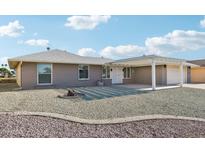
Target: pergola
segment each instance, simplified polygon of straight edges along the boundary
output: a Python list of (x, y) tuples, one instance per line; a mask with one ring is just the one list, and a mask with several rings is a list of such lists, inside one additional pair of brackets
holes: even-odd
[(200, 66), (190, 63), (186, 62), (186, 60), (173, 58), (163, 57), (154, 55), (150, 55), (148, 56), (144, 56), (131, 58), (119, 60), (109, 63), (109, 65), (116, 66), (133, 67), (147, 66), (151, 66), (152, 82), (152, 90), (156, 90), (156, 66), (159, 65), (172, 65), (179, 66), (180, 72), (180, 84), (181, 88), (183, 86), (184, 78), (184, 72), (183, 70), (184, 66), (194, 67), (198, 67)]

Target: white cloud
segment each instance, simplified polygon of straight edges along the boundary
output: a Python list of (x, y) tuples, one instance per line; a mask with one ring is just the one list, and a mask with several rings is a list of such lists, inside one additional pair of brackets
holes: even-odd
[[(49, 42), (48, 40), (42, 39), (29, 39), (31, 40), (23, 41), (23, 44), (26, 44), (32, 46), (42, 46), (43, 47), (48, 46)], [(21, 43), (20, 41), (19, 43)]]
[(187, 31), (181, 30), (175, 30), (163, 36), (162, 36), (147, 38), (145, 41), (144, 46), (132, 45), (120, 45), (115, 47), (111, 46), (106, 47), (102, 49), (100, 55), (106, 57), (118, 59), (119, 58), (123, 58), (137, 56), (144, 55), (142, 54), (148, 55), (152, 54), (159, 55), (164, 55), (164, 56), (172, 53), (183, 52), (192, 51), (196, 51), (201, 49), (205, 49), (205, 32), (191, 31), (192, 30)]
[(95, 50), (91, 48), (82, 48), (78, 50), (77, 54), (81, 56), (88, 56), (95, 57), (99, 56)]
[(0, 26), (0, 36), (3, 36), (16, 37), (18, 36), (25, 31), (22, 30), (24, 30), (24, 26), (22, 26), (18, 20), (16, 20), (12, 22), (7, 23), (9, 24), (7, 25)]
[(107, 23), (108, 21), (111, 17), (111, 16), (106, 15), (103, 15), (99, 16), (72, 16), (67, 18), (67, 22), (65, 24), (66, 27), (70, 27), (76, 30), (91, 30), (93, 29), (101, 23)]
[(145, 47), (146, 45), (147, 50), (155, 52), (164, 53), (178, 52), (185, 51), (195, 51), (200, 49), (205, 48), (205, 32), (190, 31), (178, 30), (174, 30), (173, 32), (169, 33), (164, 36), (158, 37), (147, 38), (145, 42)]
[(205, 28), (205, 17), (204, 19), (200, 21), (200, 24), (202, 28)]
[(104, 57), (113, 58), (123, 58), (127, 57), (138, 56), (144, 53), (145, 52), (145, 48), (143, 47), (141, 47), (137, 45), (120, 45), (115, 47), (111, 46), (105, 47), (106, 48), (102, 49), (100, 55)]

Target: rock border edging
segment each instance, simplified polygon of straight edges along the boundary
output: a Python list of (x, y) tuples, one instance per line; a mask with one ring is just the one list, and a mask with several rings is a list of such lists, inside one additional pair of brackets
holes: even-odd
[(122, 118), (104, 119), (85, 119), (77, 117), (61, 114), (56, 113), (42, 112), (33, 112), (21, 111), (18, 111), (14, 112), (0, 112), (0, 115), (4, 114), (17, 115), (40, 116), (56, 118), (70, 121), (75, 122), (89, 124), (113, 124), (129, 122), (146, 120), (161, 119), (170, 119), (187, 120), (198, 121), (205, 122), (205, 119), (201, 118), (191, 117), (180, 116), (170, 115), (165, 115), (159, 114), (147, 115), (137, 116)]

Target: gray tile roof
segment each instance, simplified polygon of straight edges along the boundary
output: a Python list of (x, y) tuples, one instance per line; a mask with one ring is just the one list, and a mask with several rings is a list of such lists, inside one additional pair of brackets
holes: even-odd
[[(21, 62), (19, 61), (28, 62), (42, 62), (55, 63), (59, 63), (76, 64), (86, 64), (101, 65), (110, 62), (114, 61), (111, 59), (109, 59), (101, 57), (86, 57), (73, 54), (63, 50), (54, 49), (56, 50), (45, 51), (31, 54), (23, 56), (13, 58), (9, 59), (8, 60), (11, 68), (12, 62)], [(14, 65), (13, 67), (15, 67)]]
[[(113, 64), (119, 64), (128, 62), (132, 61), (136, 62), (140, 62), (142, 60), (152, 60), (152, 59), (160, 61), (169, 62), (179, 63), (180, 62), (186, 62), (186, 60), (173, 58), (157, 56), (155, 55), (151, 55), (136, 57), (118, 60), (114, 60), (101, 57), (89, 57), (81, 56), (67, 52), (67, 51), (55, 49), (56, 50), (45, 51), (31, 54), (23, 56), (8, 59), (8, 61), (10, 68), (15, 68), (19, 61), (20, 62), (30, 62), (49, 63), (56, 63), (75, 64), (87, 64), (94, 65)], [(193, 65), (195, 64), (193, 63), (192, 63)]]
[(198, 65), (202, 67), (205, 67), (205, 59), (199, 59), (201, 60), (196, 60), (188, 61), (188, 62)]
[(110, 63), (114, 63), (123, 62), (132, 61), (147, 60), (147, 59), (160, 60), (170, 61), (177, 62), (186, 62), (186, 60), (182, 59), (173, 58), (160, 56), (156, 55), (142, 55), (144, 56), (135, 57), (124, 59), (117, 60)]
[(126, 59), (117, 60), (109, 63), (109, 64), (114, 65), (118, 65), (135, 66), (145, 66), (150, 65), (152, 60), (153, 60), (158, 64), (164, 65), (165, 64), (177, 64), (177, 65), (181, 63), (182, 63), (187, 66), (196, 67), (197, 67), (199, 66), (191, 63), (188, 63), (187, 61), (183, 59), (179, 59), (175, 58), (165, 57), (154, 55), (144, 55), (144, 56), (128, 58)]

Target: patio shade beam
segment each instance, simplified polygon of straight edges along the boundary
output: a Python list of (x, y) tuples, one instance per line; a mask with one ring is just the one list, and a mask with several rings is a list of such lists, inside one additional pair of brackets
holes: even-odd
[(156, 62), (153, 60), (151, 65), (152, 69), (152, 90), (156, 90)]
[(180, 66), (180, 85), (182, 88), (184, 80), (184, 76), (183, 63), (181, 63)]

